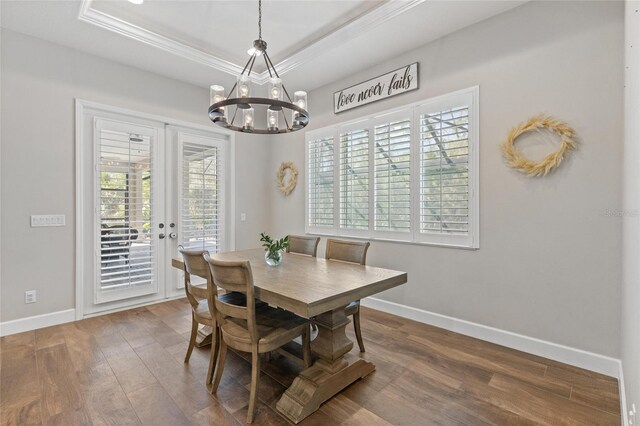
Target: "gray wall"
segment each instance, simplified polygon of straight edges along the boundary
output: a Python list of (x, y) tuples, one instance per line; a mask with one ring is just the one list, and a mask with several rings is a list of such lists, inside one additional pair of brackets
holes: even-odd
[(626, 6), (625, 17), (626, 30), (625, 51), (626, 66), (625, 83), (625, 124), (624, 165), (624, 208), (622, 212), (624, 231), (622, 310), (622, 359), (628, 408), (634, 402), (640, 409), (640, 237), (640, 74), (640, 13), (640, 1), (629, 1)]
[[(208, 121), (205, 113), (209, 95), (206, 89), (163, 77), (3, 29), (1, 52), (2, 153), (1, 158), (1, 250), (2, 256), (0, 322), (75, 308), (75, 241), (74, 214), (75, 210), (74, 99), (78, 98), (207, 125)], [(268, 147), (263, 142), (239, 134), (236, 140), (237, 209), (248, 213), (246, 222), (237, 221), (236, 244), (239, 248), (256, 247), (255, 236), (269, 225), (269, 200), (266, 194), (267, 181), (262, 159), (268, 155)], [(50, 214), (64, 213), (68, 224), (62, 228), (29, 228), (30, 214)], [(38, 289), (38, 303), (24, 305), (24, 290)]]
[[(313, 129), (479, 84), (480, 88), (480, 251), (375, 242), (371, 250), (370, 263), (409, 271), (410, 283), (380, 296), (387, 300), (611, 356), (620, 356), (620, 320), (622, 265), (622, 220), (606, 213), (622, 207), (622, 78), (623, 15), (621, 2), (533, 2), (310, 93)], [(199, 123), (207, 124), (201, 108), (208, 102), (206, 90), (12, 32), (2, 30), (2, 100), (1, 213), (2, 256), (0, 322), (74, 307), (74, 135), (73, 98), (80, 98)], [(281, 234), (304, 231), (304, 185), (300, 185), (289, 198), (279, 195), (273, 182), (280, 161), (294, 160), (301, 168), (300, 182), (304, 181), (304, 134), (298, 133), (282, 138), (238, 137), (236, 157), (237, 213), (247, 212), (247, 222), (237, 221), (237, 248), (256, 247), (256, 235), (263, 230)], [(540, 111), (552, 114), (573, 124), (581, 138), (581, 148), (555, 174), (543, 179), (530, 179), (505, 167), (497, 147), (510, 127)], [(335, 116), (331, 109), (332, 92), (415, 60), (421, 63), (421, 90)], [(28, 215), (42, 213), (66, 213), (67, 227), (30, 229)], [(539, 157), (553, 145), (537, 146), (530, 140), (521, 144), (528, 154)], [(40, 302), (29, 306), (23, 304), (24, 290), (38, 288)]]
[[(379, 242), (371, 244), (369, 263), (408, 271), (409, 283), (380, 295), (382, 299), (614, 357), (620, 356), (621, 218), (609, 217), (605, 211), (621, 207), (623, 40), (623, 2), (532, 2), (443, 38), (421, 48), (309, 93), (313, 129), (476, 85), (480, 85), (480, 249), (476, 251)], [(511, 127), (537, 113), (549, 113), (570, 123), (580, 136), (580, 149), (555, 173), (545, 178), (530, 179), (505, 166), (498, 147)], [(337, 90), (418, 60), (420, 64), (420, 90), (335, 116), (332, 111), (332, 93)], [(286, 199), (271, 188), (273, 231), (278, 234), (304, 232), (304, 188), (303, 183)], [(304, 134), (293, 134), (287, 138), (272, 138), (272, 174), (281, 161), (293, 160), (304, 171)], [(555, 146), (551, 143), (536, 147), (531, 138), (520, 145), (532, 157), (540, 158)]]

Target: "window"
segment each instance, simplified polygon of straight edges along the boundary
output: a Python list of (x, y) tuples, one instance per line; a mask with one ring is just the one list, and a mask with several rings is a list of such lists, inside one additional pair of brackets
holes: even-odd
[(375, 160), (374, 183), (375, 213), (374, 230), (405, 233), (409, 233), (411, 229), (410, 222), (411, 212), (410, 170), (411, 154), (410, 150), (411, 134), (411, 119), (407, 116), (398, 120), (393, 120), (374, 126), (375, 142), (374, 152)]
[(96, 125), (97, 135), (97, 205), (96, 211), (99, 215), (99, 279), (96, 300), (100, 302), (111, 299), (115, 293), (125, 291), (141, 291), (154, 286), (156, 264), (153, 247), (148, 238), (151, 221), (151, 203), (153, 196), (149, 183), (153, 145), (151, 136), (133, 133), (141, 129), (121, 122), (98, 120)]
[(307, 133), (307, 232), (321, 234), (478, 248), (478, 200), (477, 196), (478, 174), (478, 88), (475, 87), (355, 121)]
[(309, 141), (307, 145), (307, 162), (308, 166), (307, 171), (308, 180), (307, 193), (307, 208), (308, 228), (317, 232), (321, 232), (331, 230), (334, 225), (334, 206), (333, 202), (334, 194), (334, 139), (332, 135), (328, 137), (321, 137), (313, 141)]
[(182, 245), (188, 249), (206, 250), (212, 253), (220, 252), (223, 246), (223, 213), (224, 207), (222, 146), (216, 146), (214, 140), (194, 136), (181, 133), (180, 138), (182, 180), (180, 189), (181, 197), (180, 227), (182, 231), (180, 239)]
[(340, 228), (350, 230), (369, 230), (369, 137), (367, 129), (354, 129), (340, 134), (340, 183), (339, 187), (340, 201)]

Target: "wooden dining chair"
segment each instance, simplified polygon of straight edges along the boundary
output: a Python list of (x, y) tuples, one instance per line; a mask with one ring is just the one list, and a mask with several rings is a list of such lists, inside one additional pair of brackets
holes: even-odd
[[(327, 260), (334, 260), (365, 265), (366, 261), (367, 252), (370, 246), (370, 242), (355, 242), (331, 239), (328, 239), (326, 245), (326, 252), (325, 256)], [(360, 322), (360, 299), (349, 304), (345, 309), (346, 316), (353, 316), (353, 320), (355, 332), (360, 352), (365, 352), (361, 331)]]
[(211, 390), (212, 394), (216, 391), (222, 377), (227, 349), (227, 345), (236, 350), (251, 353), (252, 367), (249, 405), (246, 423), (251, 423), (254, 417), (260, 373), (260, 354), (274, 351), (297, 337), (302, 336), (304, 365), (309, 368), (311, 359), (309, 321), (284, 310), (265, 306), (256, 311), (254, 295), (254, 285), (252, 271), (249, 261), (223, 261), (204, 255), (209, 265), (213, 281), (218, 286), (228, 291), (245, 292), (247, 301), (246, 308), (231, 304), (220, 298), (214, 300), (217, 319), (221, 332), (220, 346), (215, 377)]
[[(186, 250), (182, 246), (178, 248), (184, 260), (184, 275), (186, 296), (192, 308), (192, 328), (187, 351), (184, 362), (189, 362), (196, 340), (199, 324), (210, 326), (212, 330), (211, 352), (206, 384), (211, 384), (216, 365), (217, 353), (219, 346), (219, 329), (216, 322), (214, 301), (217, 297), (217, 288), (212, 280), (209, 267), (203, 256), (209, 252), (201, 250)], [(246, 296), (242, 293), (229, 293), (219, 296), (225, 302), (236, 305), (246, 305)], [(195, 286), (191, 280), (191, 275), (206, 277), (206, 288)]]
[(289, 235), (288, 237), (289, 245), (286, 250), (287, 253), (294, 253), (307, 255), (312, 257), (316, 257), (318, 245), (320, 241), (320, 237), (311, 237), (305, 236)]

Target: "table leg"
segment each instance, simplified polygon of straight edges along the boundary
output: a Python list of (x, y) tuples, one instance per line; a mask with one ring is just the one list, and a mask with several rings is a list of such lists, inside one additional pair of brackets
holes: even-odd
[(345, 329), (349, 322), (343, 307), (317, 316), (318, 334), (311, 344), (313, 350), (320, 358), (309, 368), (300, 373), (278, 401), (277, 406), (278, 411), (291, 421), (297, 424), (318, 409), (322, 403), (355, 381), (366, 376), (375, 370), (374, 364), (357, 357), (347, 354), (353, 347), (353, 342), (346, 336)]
[(205, 346), (211, 345), (212, 333), (212, 328), (209, 326), (204, 326), (198, 330), (198, 334), (196, 338), (196, 342), (195, 346), (199, 348), (201, 348)]

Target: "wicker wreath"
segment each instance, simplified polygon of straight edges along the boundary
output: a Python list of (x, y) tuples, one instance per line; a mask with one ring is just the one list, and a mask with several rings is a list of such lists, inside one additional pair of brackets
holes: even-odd
[[(280, 166), (277, 173), (277, 187), (285, 196), (290, 194), (296, 186), (297, 182), (298, 168), (291, 162), (283, 162)], [(288, 182), (285, 182), (286, 170), (289, 170), (290, 176)]]
[[(531, 118), (525, 122), (511, 129), (505, 141), (501, 146), (502, 151), (509, 165), (513, 168), (530, 176), (544, 176), (559, 166), (567, 153), (577, 148), (577, 143), (575, 139), (575, 131), (567, 124), (548, 116), (540, 115)], [(542, 130), (547, 129), (555, 133), (560, 136), (561, 142), (559, 149), (556, 151), (547, 155), (541, 162), (536, 162), (526, 158), (514, 146), (516, 139), (523, 134), (529, 132)]]

